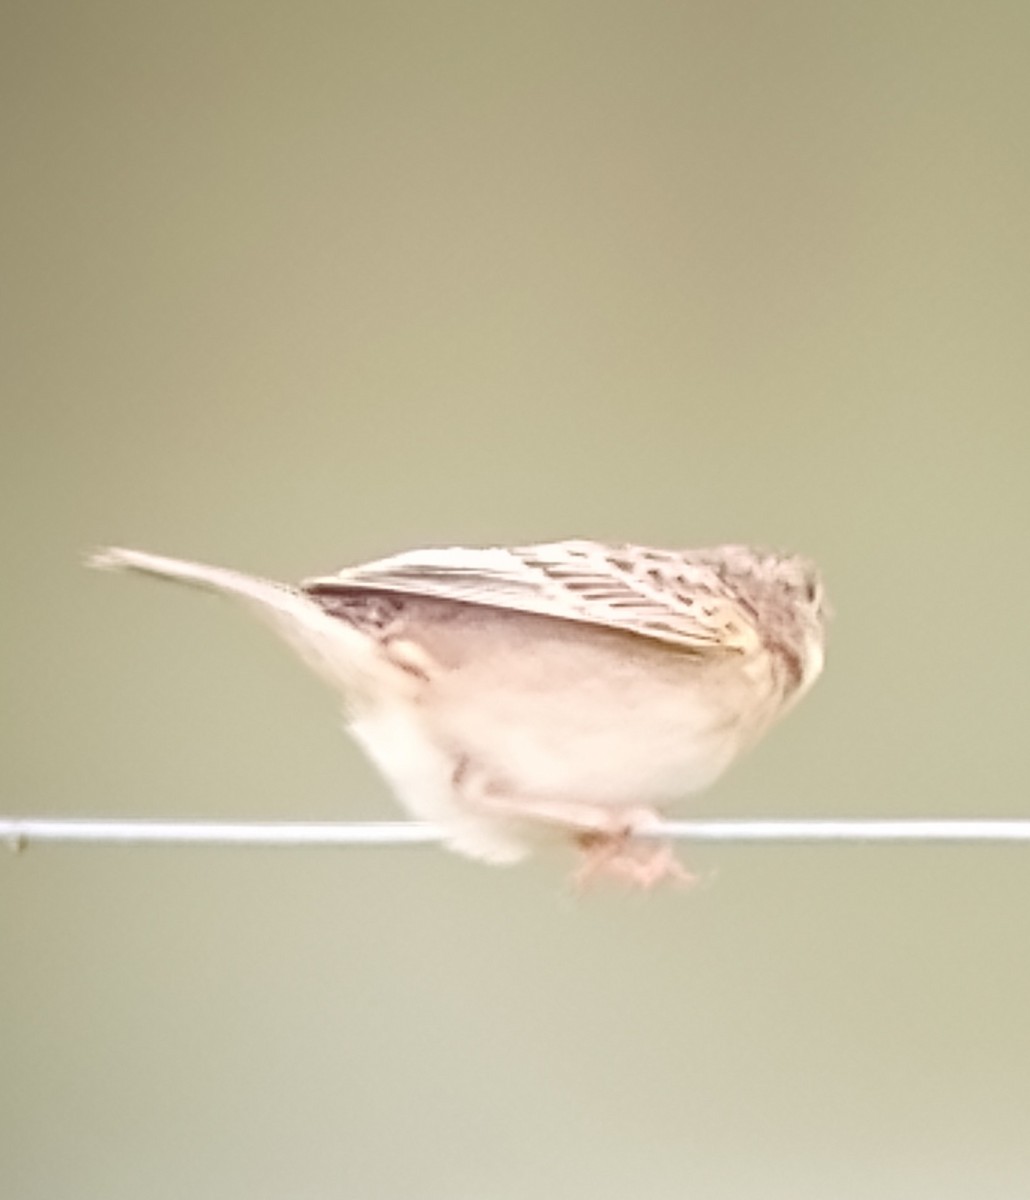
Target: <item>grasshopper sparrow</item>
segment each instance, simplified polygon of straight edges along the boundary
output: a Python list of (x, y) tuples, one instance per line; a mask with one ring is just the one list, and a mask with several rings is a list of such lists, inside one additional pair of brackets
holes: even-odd
[(548, 840), (572, 839), (585, 856), (580, 874), (612, 873), (642, 884), (685, 875), (667, 847), (632, 840), (666, 805), (708, 786), (810, 688), (824, 665), (825, 612), (820, 578), (810, 562), (737, 545), (677, 551), (575, 540), (514, 548), (416, 550), (290, 586), (215, 567), (124, 549), (103, 550), (90, 560), (97, 567), (134, 570), (237, 596), (269, 621), (342, 696), (349, 730), (370, 755), (411, 815), (439, 824), (451, 849), (493, 863), (514, 863)]

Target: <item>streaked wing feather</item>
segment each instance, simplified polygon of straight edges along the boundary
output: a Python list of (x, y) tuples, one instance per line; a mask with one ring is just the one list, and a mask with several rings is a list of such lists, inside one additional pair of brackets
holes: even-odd
[(691, 560), (689, 554), (577, 541), (503, 549), (440, 548), (413, 551), (304, 581), (303, 588), (314, 594), (364, 590), (426, 596), (507, 609), (607, 627), (657, 640), (697, 653), (743, 651), (753, 646), (758, 636), (746, 611), (735, 601), (709, 564)]

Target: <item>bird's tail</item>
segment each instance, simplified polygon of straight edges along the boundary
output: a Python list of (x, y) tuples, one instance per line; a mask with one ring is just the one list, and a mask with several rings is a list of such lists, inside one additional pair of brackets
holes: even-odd
[(123, 548), (103, 548), (87, 558), (87, 566), (107, 570), (123, 570), (175, 581), (199, 588), (238, 597), (272, 625), (318, 673), (349, 695), (360, 685), (362, 676), (376, 669), (376, 662), (367, 637), (349, 624), (326, 613), (322, 607), (297, 588), (230, 569)]
[(297, 591), (289, 586), (225, 568), (128, 549), (112, 547), (99, 550), (88, 557), (87, 566), (107, 570), (124, 570), (176, 581), (206, 590), (230, 594), (276, 610), (292, 613), (296, 610)]

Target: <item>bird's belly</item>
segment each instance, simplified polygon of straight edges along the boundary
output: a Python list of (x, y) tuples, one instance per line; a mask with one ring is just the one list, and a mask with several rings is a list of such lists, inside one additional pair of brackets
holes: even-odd
[(552, 651), (542, 671), (509, 663), (491, 680), (460, 678), (452, 688), (443, 680), (426, 712), (438, 737), (492, 780), (497, 788), (520, 795), (616, 806), (660, 804), (708, 786), (721, 774), (740, 748), (747, 714), (739, 712), (740, 690), (718, 672), (675, 658), (613, 660), (607, 653), (595, 660), (578, 644), (569, 663)]
[[(454, 783), (469, 769), (491, 792), (514, 799), (547, 800), (616, 807), (660, 806), (712, 784), (757, 730), (765, 683), (749, 676), (749, 664), (737, 658), (694, 657), (608, 631), (570, 629), (567, 624), (519, 618), (506, 621), (504, 638), (489, 625), (477, 643), (477, 627), (462, 626), (461, 645), (434, 670), (417, 699), (399, 702), (384, 695), (351, 728), (413, 814), (438, 821), (464, 807)], [(533, 636), (519, 636), (525, 623)]]
[(676, 712), (657, 712), (633, 705), (631, 700), (604, 705), (586, 704), (571, 707), (542, 697), (526, 709), (502, 696), (469, 712), (453, 728), (454, 745), (501, 788), (532, 797), (564, 799), (617, 806), (659, 803), (708, 786), (724, 769), (734, 753), (732, 732), (683, 696)]

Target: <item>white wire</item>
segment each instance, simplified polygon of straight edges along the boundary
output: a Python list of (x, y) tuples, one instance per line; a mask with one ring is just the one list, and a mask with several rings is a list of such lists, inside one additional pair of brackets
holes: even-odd
[[(149, 844), (272, 847), (357, 847), (437, 844), (444, 835), (436, 826), (414, 822), (244, 822), (22, 818), (0, 818), (0, 840), (16, 851), (34, 844), (67, 843), (109, 845)], [(641, 838), (697, 842), (782, 843), (850, 842), (855, 843), (987, 843), (1030, 842), (1030, 819), (894, 819), (755, 820), (750, 819), (666, 821), (638, 834)]]

